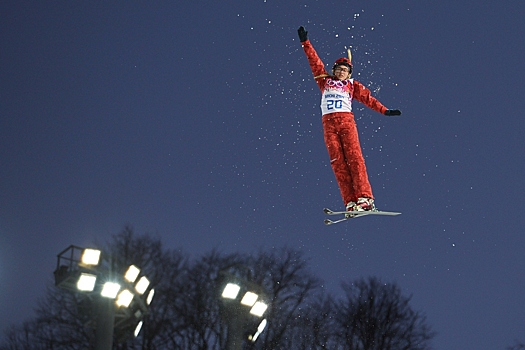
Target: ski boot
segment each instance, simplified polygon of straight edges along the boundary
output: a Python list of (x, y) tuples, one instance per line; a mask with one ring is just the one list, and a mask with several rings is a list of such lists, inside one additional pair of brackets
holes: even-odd
[(355, 202), (351, 201), (346, 204), (346, 211), (350, 213), (346, 214), (345, 213), (345, 217), (347, 218), (351, 218), (354, 216), (351, 213), (353, 211), (355, 211), (355, 206), (358, 204)]
[(359, 198), (356, 205), (354, 206), (352, 211), (375, 211), (376, 209), (374, 202), (374, 199), (370, 198)]

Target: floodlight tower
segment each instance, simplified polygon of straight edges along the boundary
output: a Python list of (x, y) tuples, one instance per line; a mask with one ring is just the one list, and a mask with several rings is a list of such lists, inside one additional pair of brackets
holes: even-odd
[(254, 322), (259, 324), (255, 333), (247, 335), (246, 339), (255, 342), (267, 324), (267, 320), (262, 318), (268, 307), (262, 292), (262, 288), (254, 284), (238, 278), (229, 274), (224, 273), (221, 275), (225, 276), (219, 284), (223, 308), (222, 309), (222, 314), (227, 324), (228, 329), (226, 347), (227, 350), (241, 350), (246, 333), (252, 330)]
[(132, 326), (135, 337), (139, 334), (144, 317), (153, 298), (154, 292), (147, 277), (142, 274), (140, 269), (134, 265), (130, 265), (123, 275), (113, 273), (111, 268), (102, 264), (101, 251), (96, 249), (86, 249), (71, 245), (58, 255), (57, 266), (54, 272), (56, 286), (75, 292), (84, 293), (89, 296), (97, 306), (96, 314), (95, 345), (95, 350), (112, 350), (115, 330), (118, 339), (122, 338)]

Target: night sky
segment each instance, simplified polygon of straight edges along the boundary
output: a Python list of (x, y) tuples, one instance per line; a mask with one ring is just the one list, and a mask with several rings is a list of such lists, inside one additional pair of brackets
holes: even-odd
[[(424, 313), (437, 334), (432, 343), (436, 349), (501, 349), (525, 339), (525, 243), (523, 130), (525, 5), (523, 1), (312, 1), (163, 1), (156, 2), (4, 1), (0, 6), (0, 313), (0, 329), (33, 317), (32, 310), (53, 278), (57, 254), (71, 244), (87, 247), (106, 240), (130, 224), (138, 234), (151, 233), (161, 238), (166, 248), (183, 250), (195, 259), (214, 248), (224, 252), (250, 252), (287, 246), (303, 251), (313, 272), (325, 281), (326, 291), (338, 296), (341, 282), (374, 275), (386, 282), (396, 282), (406, 296), (412, 295), (411, 307)], [(330, 227), (324, 225), (323, 207), (344, 208), (323, 141), (318, 90), (297, 37), (297, 27), (304, 25), (313, 44), (328, 67), (350, 47), (353, 53), (354, 78), (366, 85), (385, 106), (403, 110), (401, 117), (385, 117), (356, 103), (354, 107), (367, 167), (379, 209), (403, 212), (399, 217), (364, 217)]]

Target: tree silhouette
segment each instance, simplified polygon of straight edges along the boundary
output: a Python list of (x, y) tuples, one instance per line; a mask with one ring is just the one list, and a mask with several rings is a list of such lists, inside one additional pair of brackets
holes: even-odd
[(350, 284), (343, 284), (343, 289), (345, 293), (345, 298), (336, 303), (335, 320), (338, 336), (345, 345), (345, 349), (362, 350), (427, 349), (429, 340), (435, 335), (426, 323), (426, 318), (421, 314), (412, 310), (409, 305), (410, 297), (403, 297), (397, 284), (385, 284), (375, 277), (371, 277), (367, 280), (362, 278)]
[[(343, 286), (346, 296), (344, 300), (336, 300), (321, 289), (321, 281), (312, 275), (300, 251), (287, 248), (275, 249), (269, 252), (262, 251), (252, 254), (223, 254), (217, 251), (212, 251), (194, 260), (177, 250), (165, 250), (160, 240), (147, 235), (136, 236), (128, 226), (100, 249), (111, 254), (111, 267), (116, 271), (123, 271), (131, 264), (141, 267), (155, 288), (155, 297), (146, 316), (141, 334), (136, 338), (130, 336), (130, 332), (115, 334), (115, 349), (165, 349), (206, 350), (225, 349), (228, 331), (223, 316), (218, 285), (225, 274), (233, 275), (262, 288), (270, 306), (265, 316), (269, 324), (255, 343), (245, 340), (243, 349), (262, 350), (360, 349), (423, 349), (432, 335), (422, 316), (408, 307), (409, 298), (402, 297), (396, 285), (382, 285), (375, 279), (357, 281)], [(71, 292), (50, 286), (36, 308), (36, 318), (7, 330), (0, 350), (23, 349), (59, 349), (72, 350), (93, 348), (96, 325), (92, 298), (84, 294)]]

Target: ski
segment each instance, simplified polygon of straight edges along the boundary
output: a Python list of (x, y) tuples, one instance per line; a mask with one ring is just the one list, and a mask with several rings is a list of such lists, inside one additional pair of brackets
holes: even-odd
[(370, 215), (396, 216), (402, 214), (399, 212), (394, 212), (374, 210), (370, 211), (358, 211), (354, 212), (342, 211), (334, 211), (328, 208), (324, 208), (323, 210), (325, 214), (330, 215), (344, 215), (344, 217), (340, 219), (335, 220), (325, 219), (324, 222), (326, 225), (330, 225), (339, 223), (354, 218)]

